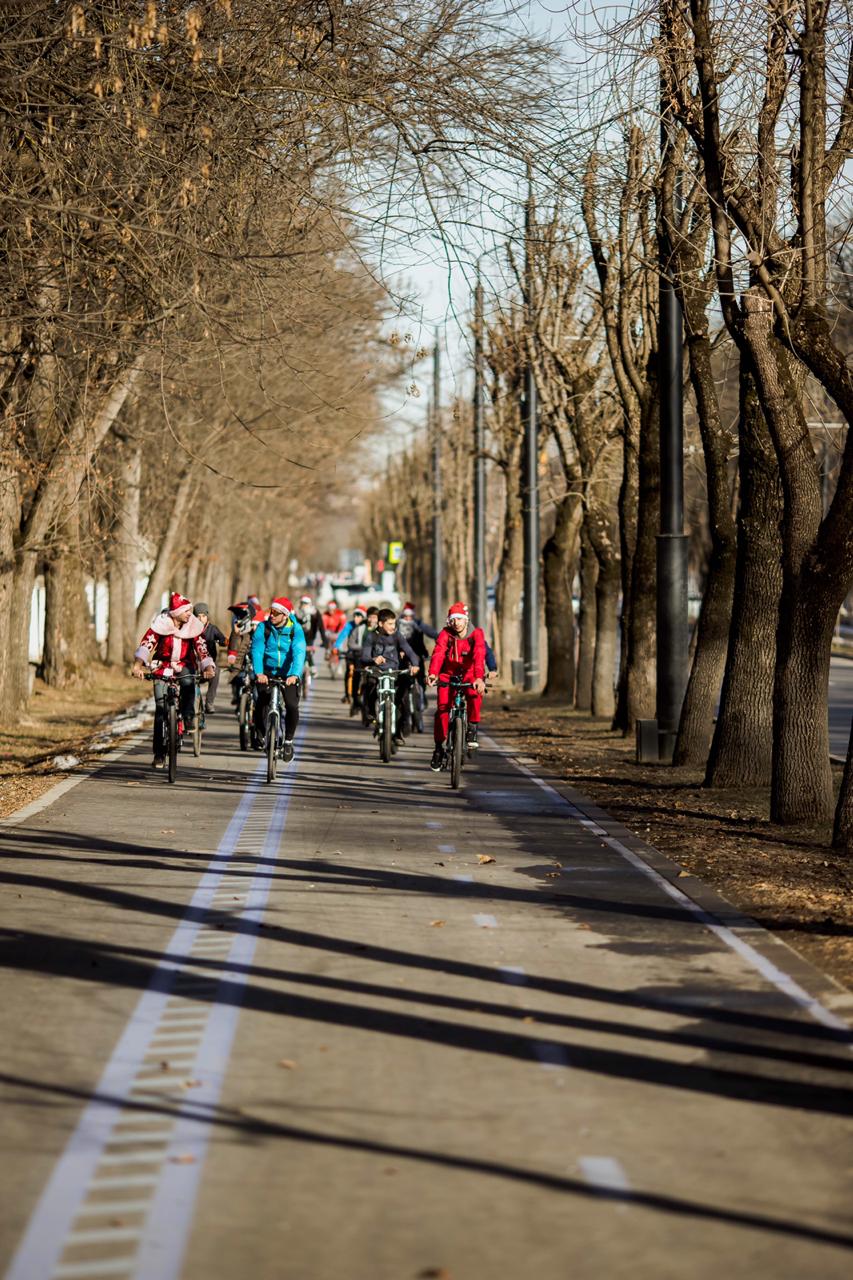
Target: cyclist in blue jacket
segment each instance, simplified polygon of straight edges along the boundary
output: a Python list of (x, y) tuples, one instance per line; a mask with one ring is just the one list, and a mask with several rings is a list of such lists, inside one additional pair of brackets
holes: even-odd
[(294, 753), (293, 739), (299, 719), (299, 704), (300, 682), (306, 657), (306, 643), (303, 628), (292, 616), (293, 606), (288, 598), (280, 596), (272, 600), (267, 620), (258, 625), (252, 639), (251, 658), (258, 691), (255, 709), (255, 726), (256, 740), (262, 743), (265, 734), (266, 716), (270, 700), (269, 678), (273, 676), (285, 679), (283, 696), (285, 707), (285, 738), (283, 746), (283, 758), (285, 762), (292, 761)]

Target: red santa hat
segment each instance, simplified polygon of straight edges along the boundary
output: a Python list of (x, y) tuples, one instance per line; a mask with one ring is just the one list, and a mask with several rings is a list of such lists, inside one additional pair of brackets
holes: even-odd
[(462, 602), (456, 602), (449, 607), (447, 618), (448, 622), (458, 619), (468, 620), (469, 615), (467, 606)]
[(275, 610), (281, 611), (289, 615), (293, 609), (293, 605), (290, 599), (286, 597), (277, 597), (272, 600), (270, 608), (271, 612)]
[(192, 609), (192, 603), (189, 599), (174, 591), (171, 595), (168, 609), (169, 615), (174, 616)]
[(403, 606), (402, 613), (407, 614), (409, 613), (414, 614), (415, 610), (413, 602), (406, 602)]

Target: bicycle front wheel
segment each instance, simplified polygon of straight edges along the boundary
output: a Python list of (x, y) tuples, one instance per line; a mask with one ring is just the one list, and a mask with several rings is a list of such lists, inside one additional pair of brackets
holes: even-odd
[(451, 746), (451, 787), (457, 790), (460, 784), (463, 756), (465, 748), (465, 730), (464, 719), (458, 715), (453, 724)]
[(266, 754), (267, 758), (267, 783), (271, 782), (275, 779), (277, 763), (279, 717), (277, 712), (273, 712), (268, 716), (267, 729)]
[(380, 756), (382, 761), (386, 763), (390, 761), (393, 750), (393, 733), (392, 718), (386, 705), (381, 711), (382, 718), (379, 737), (380, 741)]
[(177, 775), (178, 735), (178, 721), (177, 708), (174, 702), (170, 702), (167, 709), (166, 726), (168, 741), (168, 779), (170, 783), (175, 783)]
[(204, 727), (204, 704), (200, 689), (196, 693), (195, 709), (195, 713), (192, 738), (193, 744), (193, 755), (197, 758), (201, 753), (202, 736)]
[(250, 697), (248, 691), (241, 693), (238, 706), (238, 719), (240, 747), (241, 751), (248, 751), (250, 744)]

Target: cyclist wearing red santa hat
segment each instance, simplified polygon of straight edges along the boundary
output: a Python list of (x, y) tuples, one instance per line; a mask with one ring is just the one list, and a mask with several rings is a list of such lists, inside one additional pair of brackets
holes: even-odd
[(204, 625), (192, 612), (192, 601), (174, 591), (170, 598), (169, 606), (156, 616), (140, 641), (131, 674), (136, 678), (143, 679), (146, 667), (151, 667), (156, 677), (154, 681), (155, 712), (153, 744), (154, 751), (153, 768), (163, 768), (165, 764), (164, 732), (166, 713), (165, 702), (167, 686), (166, 673), (175, 673), (180, 683), (180, 709), (186, 734), (191, 732), (194, 720), (195, 674), (200, 671), (208, 680), (214, 675), (216, 667), (203, 637)]
[(472, 628), (467, 607), (463, 602), (455, 602), (449, 609), (445, 627), (439, 632), (429, 666), (428, 683), (432, 686), (438, 685), (434, 732), (435, 748), (429, 767), (437, 773), (442, 767), (452, 693), (448, 683), (439, 682), (439, 675), (454, 676), (473, 683), (473, 688), (465, 691), (468, 705), (468, 745), (472, 750), (478, 747), (478, 732), (483, 694), (485, 690), (485, 637), (481, 628)]

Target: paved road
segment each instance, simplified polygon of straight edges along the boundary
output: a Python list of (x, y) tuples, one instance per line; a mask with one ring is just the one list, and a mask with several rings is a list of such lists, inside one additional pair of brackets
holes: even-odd
[(418, 739), (386, 767), (325, 684), (312, 694), (295, 764), (273, 788), (259, 782), (257, 758), (239, 755), (232, 721), (216, 717), (203, 758), (184, 758), (176, 787), (150, 772), (143, 744), (3, 835), (2, 1161), (0, 1165), (0, 1270), (13, 1280), (233, 1280), (333, 1280), (670, 1278), (849, 1277), (853, 1266), (851, 1037), (838, 1015), (850, 1016), (852, 999), (605, 818), (488, 745), (456, 794), (425, 769), (430, 744)]

